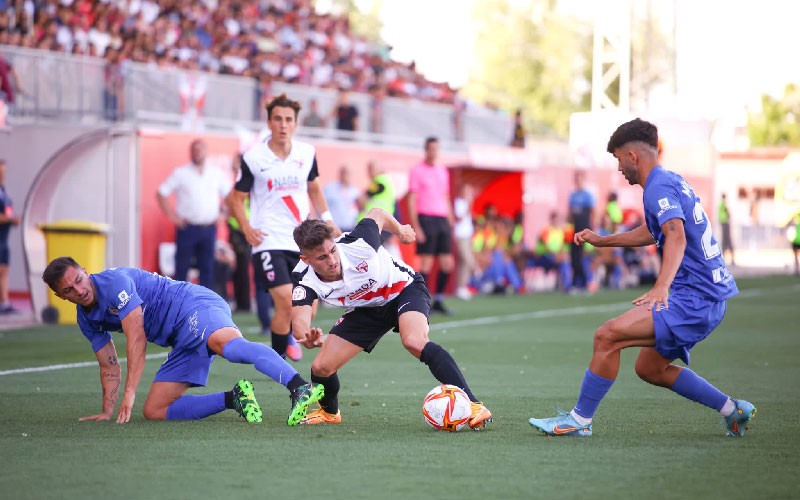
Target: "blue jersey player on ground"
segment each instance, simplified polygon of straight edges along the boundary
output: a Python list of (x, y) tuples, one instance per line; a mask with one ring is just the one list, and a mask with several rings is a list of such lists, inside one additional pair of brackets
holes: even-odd
[(111, 420), (115, 408), (121, 381), (121, 370), (110, 331), (122, 331), (126, 336), (127, 372), (122, 399), (117, 416), (118, 424), (130, 421), (137, 387), (144, 369), (146, 342), (173, 348), (157, 373), (144, 404), (143, 413), (147, 420), (172, 420), (201, 419), (228, 409), (234, 409), (249, 422), (262, 422), (262, 412), (255, 398), (252, 384), (245, 380), (238, 381), (232, 391), (201, 395), (186, 395), (187, 388), (206, 385), (210, 367), (216, 354), (234, 363), (253, 364), (256, 369), (289, 389), (292, 407), (287, 424), (293, 426), (305, 417), (309, 405), (322, 397), (324, 389), (321, 385), (313, 387), (270, 347), (244, 339), (232, 319), (229, 306), (220, 296), (204, 287), (171, 279), (136, 268), (111, 268), (97, 274), (88, 274), (72, 257), (60, 257), (51, 261), (44, 271), (42, 278), (59, 298), (76, 304), (78, 324), (83, 334), (91, 344), (99, 363), (103, 396), (102, 413), (79, 420)]
[(743, 436), (748, 422), (757, 411), (750, 402), (732, 399), (688, 368), (671, 363), (679, 358), (689, 365), (689, 351), (695, 344), (708, 336), (723, 319), (728, 299), (739, 293), (734, 280), (726, 267), (706, 214), (693, 190), (681, 176), (666, 170), (658, 164), (658, 140), (656, 126), (637, 118), (620, 126), (610, 138), (607, 149), (619, 162), (618, 169), (630, 184), (642, 185), (646, 224), (625, 233), (600, 236), (588, 229), (578, 232), (573, 239), (577, 245), (586, 242), (598, 247), (635, 247), (656, 244), (662, 253), (662, 265), (654, 288), (632, 301), (636, 307), (605, 323), (595, 332), (593, 357), (585, 374), (576, 405), (571, 412), (560, 412), (557, 417), (543, 419), (531, 418), (528, 423), (547, 435), (592, 436), (592, 419), (600, 403), (618, 375), (621, 350), (630, 347), (642, 347), (635, 365), (636, 374), (648, 383), (667, 388), (686, 398), (720, 411), (729, 436)]

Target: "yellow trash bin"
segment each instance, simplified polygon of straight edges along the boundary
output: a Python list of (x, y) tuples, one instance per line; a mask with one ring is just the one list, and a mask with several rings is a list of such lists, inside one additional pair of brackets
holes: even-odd
[[(105, 269), (106, 242), (109, 227), (107, 224), (77, 220), (60, 220), (38, 226), (45, 233), (48, 263), (57, 257), (68, 256), (74, 259), (90, 273), (100, 272)], [(57, 310), (60, 324), (76, 324), (77, 320), (75, 305), (56, 297), (53, 291), (48, 288), (49, 304)]]

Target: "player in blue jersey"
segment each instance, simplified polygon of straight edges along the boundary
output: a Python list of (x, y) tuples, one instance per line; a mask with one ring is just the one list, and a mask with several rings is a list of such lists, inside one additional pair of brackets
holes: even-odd
[(718, 244), (711, 232), (711, 226), (697, 196), (684, 178), (659, 166), (657, 128), (652, 124), (637, 118), (620, 126), (611, 136), (607, 149), (619, 162), (618, 169), (630, 184), (642, 185), (645, 224), (625, 233), (601, 236), (587, 229), (579, 232), (573, 237), (576, 244), (587, 242), (597, 247), (636, 247), (656, 244), (662, 254), (662, 265), (654, 288), (632, 301), (636, 307), (605, 323), (595, 332), (593, 357), (584, 376), (577, 403), (571, 412), (560, 412), (557, 417), (543, 419), (531, 418), (528, 423), (548, 435), (592, 436), (592, 417), (618, 375), (621, 350), (630, 347), (642, 347), (635, 365), (636, 374), (648, 383), (667, 388), (686, 398), (719, 411), (729, 436), (743, 436), (748, 422), (757, 411), (750, 402), (732, 399), (688, 368), (672, 364), (678, 357), (688, 365), (690, 348), (710, 334), (723, 319), (728, 299), (739, 293), (734, 280), (726, 267)]
[(240, 380), (231, 391), (201, 395), (186, 395), (187, 388), (206, 385), (211, 363), (217, 354), (234, 363), (253, 364), (256, 369), (289, 389), (292, 407), (287, 423), (294, 426), (306, 416), (308, 406), (323, 397), (324, 389), (321, 385), (313, 387), (270, 347), (244, 339), (232, 319), (229, 306), (220, 296), (205, 287), (171, 279), (136, 268), (111, 268), (97, 274), (88, 274), (72, 257), (60, 257), (50, 262), (41, 277), (59, 298), (76, 304), (78, 325), (95, 352), (100, 368), (103, 396), (101, 413), (80, 420), (111, 420), (115, 408), (121, 381), (121, 370), (111, 333), (122, 331), (126, 336), (127, 374), (117, 418), (118, 423), (129, 422), (134, 404), (136, 391), (144, 369), (146, 342), (172, 349), (156, 375), (144, 404), (143, 413), (147, 420), (172, 420), (201, 419), (228, 409), (234, 409), (249, 422), (261, 422), (262, 414), (249, 381)]

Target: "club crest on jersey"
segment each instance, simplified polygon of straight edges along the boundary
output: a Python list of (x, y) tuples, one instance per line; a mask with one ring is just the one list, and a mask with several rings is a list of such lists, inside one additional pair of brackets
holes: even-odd
[(368, 265), (366, 261), (362, 261), (357, 265), (355, 267), (356, 270), (362, 273), (364, 273), (368, 271)]
[(292, 300), (295, 301), (299, 301), (305, 299), (307, 295), (307, 293), (304, 287), (300, 286), (296, 286), (293, 290), (292, 295)]
[(118, 309), (111, 306), (108, 307), (108, 312), (114, 315), (118, 315), (119, 311)]
[(367, 294), (371, 289), (377, 282), (377, 281), (371, 278), (367, 282), (361, 285), (357, 290), (352, 293), (348, 294), (348, 299), (352, 301), (360, 298)]

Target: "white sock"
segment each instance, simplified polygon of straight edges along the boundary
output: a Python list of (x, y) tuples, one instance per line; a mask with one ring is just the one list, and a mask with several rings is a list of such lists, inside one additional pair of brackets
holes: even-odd
[(728, 398), (728, 399), (722, 408), (719, 413), (722, 417), (726, 417), (733, 413), (735, 409), (735, 404), (732, 399)]
[(572, 417), (579, 425), (584, 426), (591, 424), (592, 420), (592, 418), (586, 418), (579, 415), (573, 410), (569, 413)]

